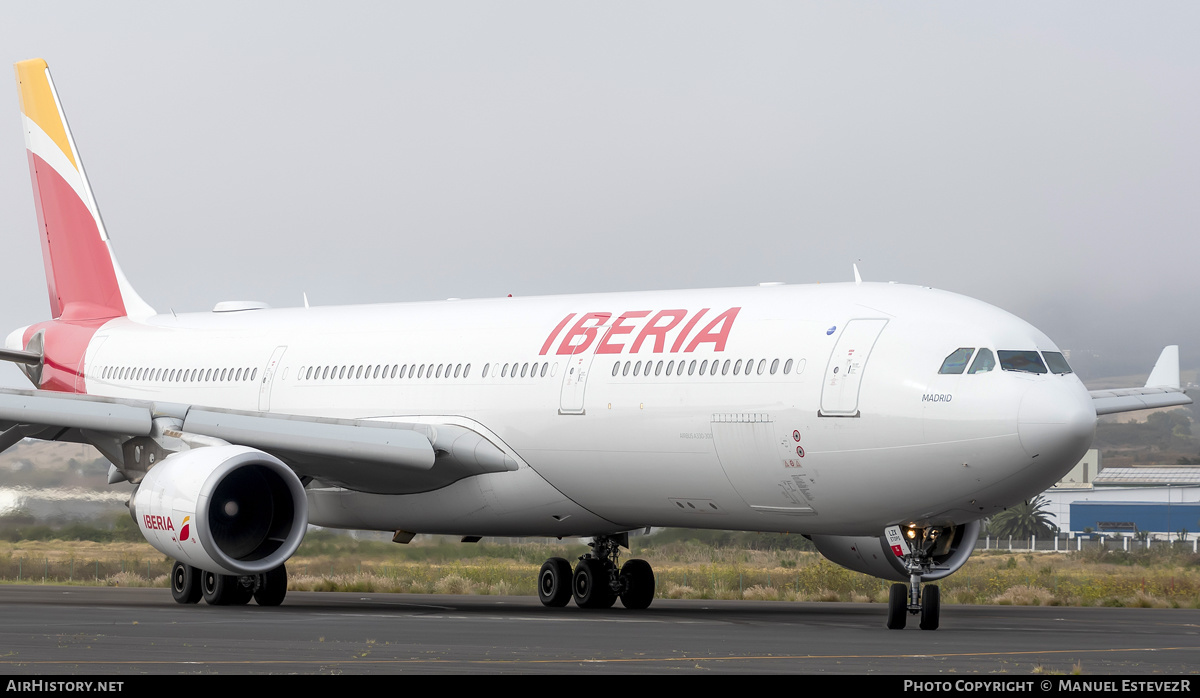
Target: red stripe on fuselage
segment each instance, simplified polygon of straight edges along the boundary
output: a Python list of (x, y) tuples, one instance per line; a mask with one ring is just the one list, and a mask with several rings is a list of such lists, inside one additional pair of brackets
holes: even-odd
[(27, 328), (22, 341), (26, 346), (35, 333), (44, 331), (43, 345), (44, 357), (40, 389), (74, 393), (86, 393), (85, 368), (86, 351), (94, 334), (108, 319), (69, 321), (57, 320), (38, 323)]
[(28, 151), (52, 313), (53, 317), (68, 320), (108, 319), (126, 314), (109, 251), (101, 237), (94, 216), (75, 191), (60, 174), (33, 152)]

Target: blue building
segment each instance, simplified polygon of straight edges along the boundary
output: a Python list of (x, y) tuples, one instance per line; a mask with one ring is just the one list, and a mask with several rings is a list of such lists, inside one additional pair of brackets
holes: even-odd
[(1079, 532), (1089, 529), (1095, 532), (1109, 532), (1132, 533), (1140, 532), (1174, 534), (1184, 530), (1190, 533), (1200, 532), (1200, 502), (1124, 501), (1075, 501), (1070, 503), (1070, 529)]

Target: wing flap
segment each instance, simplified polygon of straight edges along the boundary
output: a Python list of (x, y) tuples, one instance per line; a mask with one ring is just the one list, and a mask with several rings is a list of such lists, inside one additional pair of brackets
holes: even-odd
[(1134, 388), (1122, 390), (1098, 390), (1090, 392), (1097, 415), (1101, 415), (1132, 411), (1161, 408), (1191, 404), (1193, 400), (1179, 389), (1151, 388)]
[(9, 389), (0, 389), (0, 423), (11, 425), (40, 425), (120, 433), (132, 436), (144, 436), (150, 434), (152, 422), (151, 403), (136, 404), (131, 401), (119, 401), (89, 396), (64, 394), (50, 391), (36, 391)]

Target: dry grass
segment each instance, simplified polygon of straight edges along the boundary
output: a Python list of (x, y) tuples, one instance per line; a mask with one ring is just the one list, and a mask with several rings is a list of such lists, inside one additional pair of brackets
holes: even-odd
[[(1014, 554), (980, 551), (961, 570), (938, 583), (946, 604), (1121, 606), (1151, 608), (1200, 607), (1200, 559), (1182, 552), (1165, 550), (1157, 555), (1066, 553)], [(644, 551), (643, 556), (654, 566), (660, 598), (741, 599), (772, 601), (841, 601), (884, 603), (891, 583), (846, 570), (813, 553), (714, 548), (684, 542)], [(501, 595), (535, 595), (534, 579), (542, 561), (551, 556), (578, 557), (579, 549), (540, 543), (489, 548), (481, 546), (450, 548), (456, 553), (476, 556), (440, 561), (413, 559), (419, 551), (407, 547), (401, 560), (386, 546), (359, 552), (359, 560), (333, 554), (294, 557), (288, 564), (292, 590)], [(145, 544), (54, 542), (0, 543), (0, 582), (82, 584), (117, 586), (166, 586), (171, 561)]]

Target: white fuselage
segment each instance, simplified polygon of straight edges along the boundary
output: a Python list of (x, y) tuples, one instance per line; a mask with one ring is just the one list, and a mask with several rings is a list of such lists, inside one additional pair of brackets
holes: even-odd
[(1096, 417), (1087, 392), (1075, 375), (1033, 374), (996, 369), (978, 374), (938, 375), (943, 359), (959, 347), (1057, 351), (1045, 334), (1002, 310), (965, 297), (922, 287), (864, 283), (468, 300), (345, 307), (243, 310), (111, 320), (96, 333), (85, 354), (86, 392), (95, 395), (310, 416), (460, 424), (484, 434), (520, 464), (516, 471), (476, 475), (429, 492), (370, 494), (314, 483), (309, 488), (312, 522), (320, 525), (470, 535), (585, 535), (656, 526), (871, 535), (896, 522), (958, 523), (978, 519), (1042, 490), (1073, 465), (1090, 443)]

